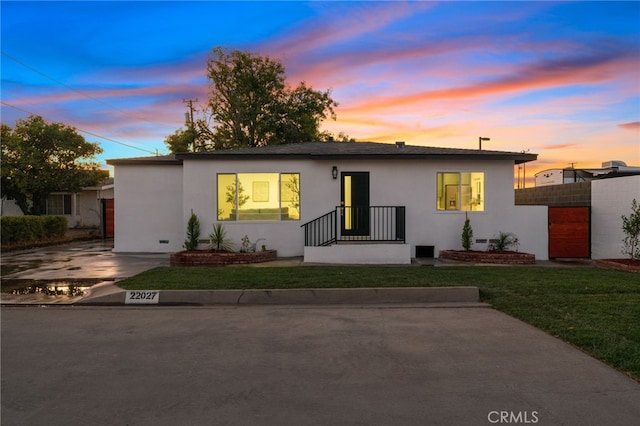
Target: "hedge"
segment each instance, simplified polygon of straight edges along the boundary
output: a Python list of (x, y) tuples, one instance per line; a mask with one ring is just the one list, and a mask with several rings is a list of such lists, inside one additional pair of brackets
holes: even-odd
[(0, 218), (0, 236), (2, 244), (7, 244), (46, 240), (54, 237), (63, 236), (66, 232), (68, 226), (66, 217), (62, 216), (4, 216)]

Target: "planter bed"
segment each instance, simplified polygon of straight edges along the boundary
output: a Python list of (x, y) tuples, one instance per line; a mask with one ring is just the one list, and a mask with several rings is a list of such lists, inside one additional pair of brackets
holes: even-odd
[(593, 259), (593, 265), (599, 268), (613, 269), (631, 272), (640, 272), (640, 261), (636, 260), (628, 259)]
[(453, 260), (476, 263), (499, 264), (515, 265), (513, 264), (535, 264), (535, 255), (527, 253), (507, 251), (471, 251), (446, 250), (440, 251), (439, 256), (442, 259)]
[(204, 266), (208, 265), (215, 266), (220, 266), (234, 264), (245, 264), (266, 262), (277, 259), (277, 250), (270, 250), (254, 252), (221, 252), (201, 250), (183, 251), (175, 253), (170, 256), (170, 264), (173, 266)]

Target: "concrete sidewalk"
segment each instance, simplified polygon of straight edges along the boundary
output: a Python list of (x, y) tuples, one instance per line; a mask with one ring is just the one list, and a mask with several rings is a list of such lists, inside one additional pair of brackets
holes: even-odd
[(484, 306), (479, 299), (479, 288), (466, 286), (454, 287), (400, 288), (359, 288), (331, 289), (323, 288), (263, 290), (171, 290), (149, 291), (124, 291), (112, 283), (104, 283), (89, 288), (86, 296), (76, 301), (77, 305), (112, 305), (135, 304), (168, 305), (194, 305), (198, 306), (219, 305), (376, 305), (395, 304), (432, 305), (436, 304), (450, 306), (455, 305), (466, 306), (470, 304), (477, 306)]

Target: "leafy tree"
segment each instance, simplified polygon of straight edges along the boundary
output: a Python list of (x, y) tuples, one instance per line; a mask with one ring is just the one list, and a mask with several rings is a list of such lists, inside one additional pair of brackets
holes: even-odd
[(623, 222), (622, 228), (626, 236), (623, 241), (624, 247), (622, 251), (623, 253), (629, 255), (633, 259), (640, 259), (640, 205), (635, 198), (634, 200), (633, 198), (631, 206), (632, 211), (630, 215), (621, 217)]
[(42, 117), (33, 115), (24, 120), (17, 120), (15, 128), (2, 124), (1, 133), (2, 144), (1, 183), (2, 196), (14, 199), (24, 214), (40, 215), (45, 212), (46, 200), (49, 194), (55, 191), (78, 192), (82, 187), (95, 185), (109, 176), (108, 172), (99, 168), (99, 164), (94, 161), (94, 156), (103, 152), (98, 144), (88, 142), (72, 127), (58, 123), (47, 123)]
[(330, 132), (326, 131), (320, 134), (320, 141), (327, 142), (342, 142), (349, 143), (356, 142), (355, 138), (349, 136), (343, 132), (340, 132), (336, 135)]
[(198, 151), (196, 142), (197, 136), (196, 130), (191, 125), (186, 129), (181, 128), (177, 130), (172, 134), (166, 137), (164, 142), (172, 153), (189, 152)]
[(203, 137), (210, 140), (214, 149), (261, 146), (313, 141), (322, 139), (319, 127), (322, 121), (329, 117), (335, 119), (334, 107), (338, 105), (331, 97), (329, 91), (316, 91), (302, 82), (295, 88), (287, 87), (285, 80), (285, 70), (281, 62), (240, 50), (229, 50), (217, 46), (211, 52), (207, 65), (207, 75), (210, 81), (210, 90), (207, 108), (207, 112), (214, 121), (213, 129), (203, 120), (198, 120), (198, 127)]

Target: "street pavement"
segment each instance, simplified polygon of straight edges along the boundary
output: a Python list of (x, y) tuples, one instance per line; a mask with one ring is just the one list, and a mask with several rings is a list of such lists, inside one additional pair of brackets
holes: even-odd
[[(640, 384), (567, 344), (539, 330), (486, 306), (471, 304), (439, 308), (418, 304), (314, 306), (282, 305), (245, 305), (197, 307), (137, 306), (2, 306), (1, 314), (1, 424), (14, 425), (456, 425), (515, 424), (566, 425), (632, 425), (640, 418)], [(124, 255), (112, 253), (108, 244), (89, 242), (2, 255), (3, 279), (120, 279), (169, 262), (167, 255)]]
[(440, 425), (529, 424), (578, 426), (633, 425), (640, 417), (640, 384), (559, 340), (491, 308), (449, 308), (348, 306), (344, 307), (249, 306), (231, 307), (73, 307), (3, 307), (1, 312), (2, 346), (2, 425), (20, 425)]

